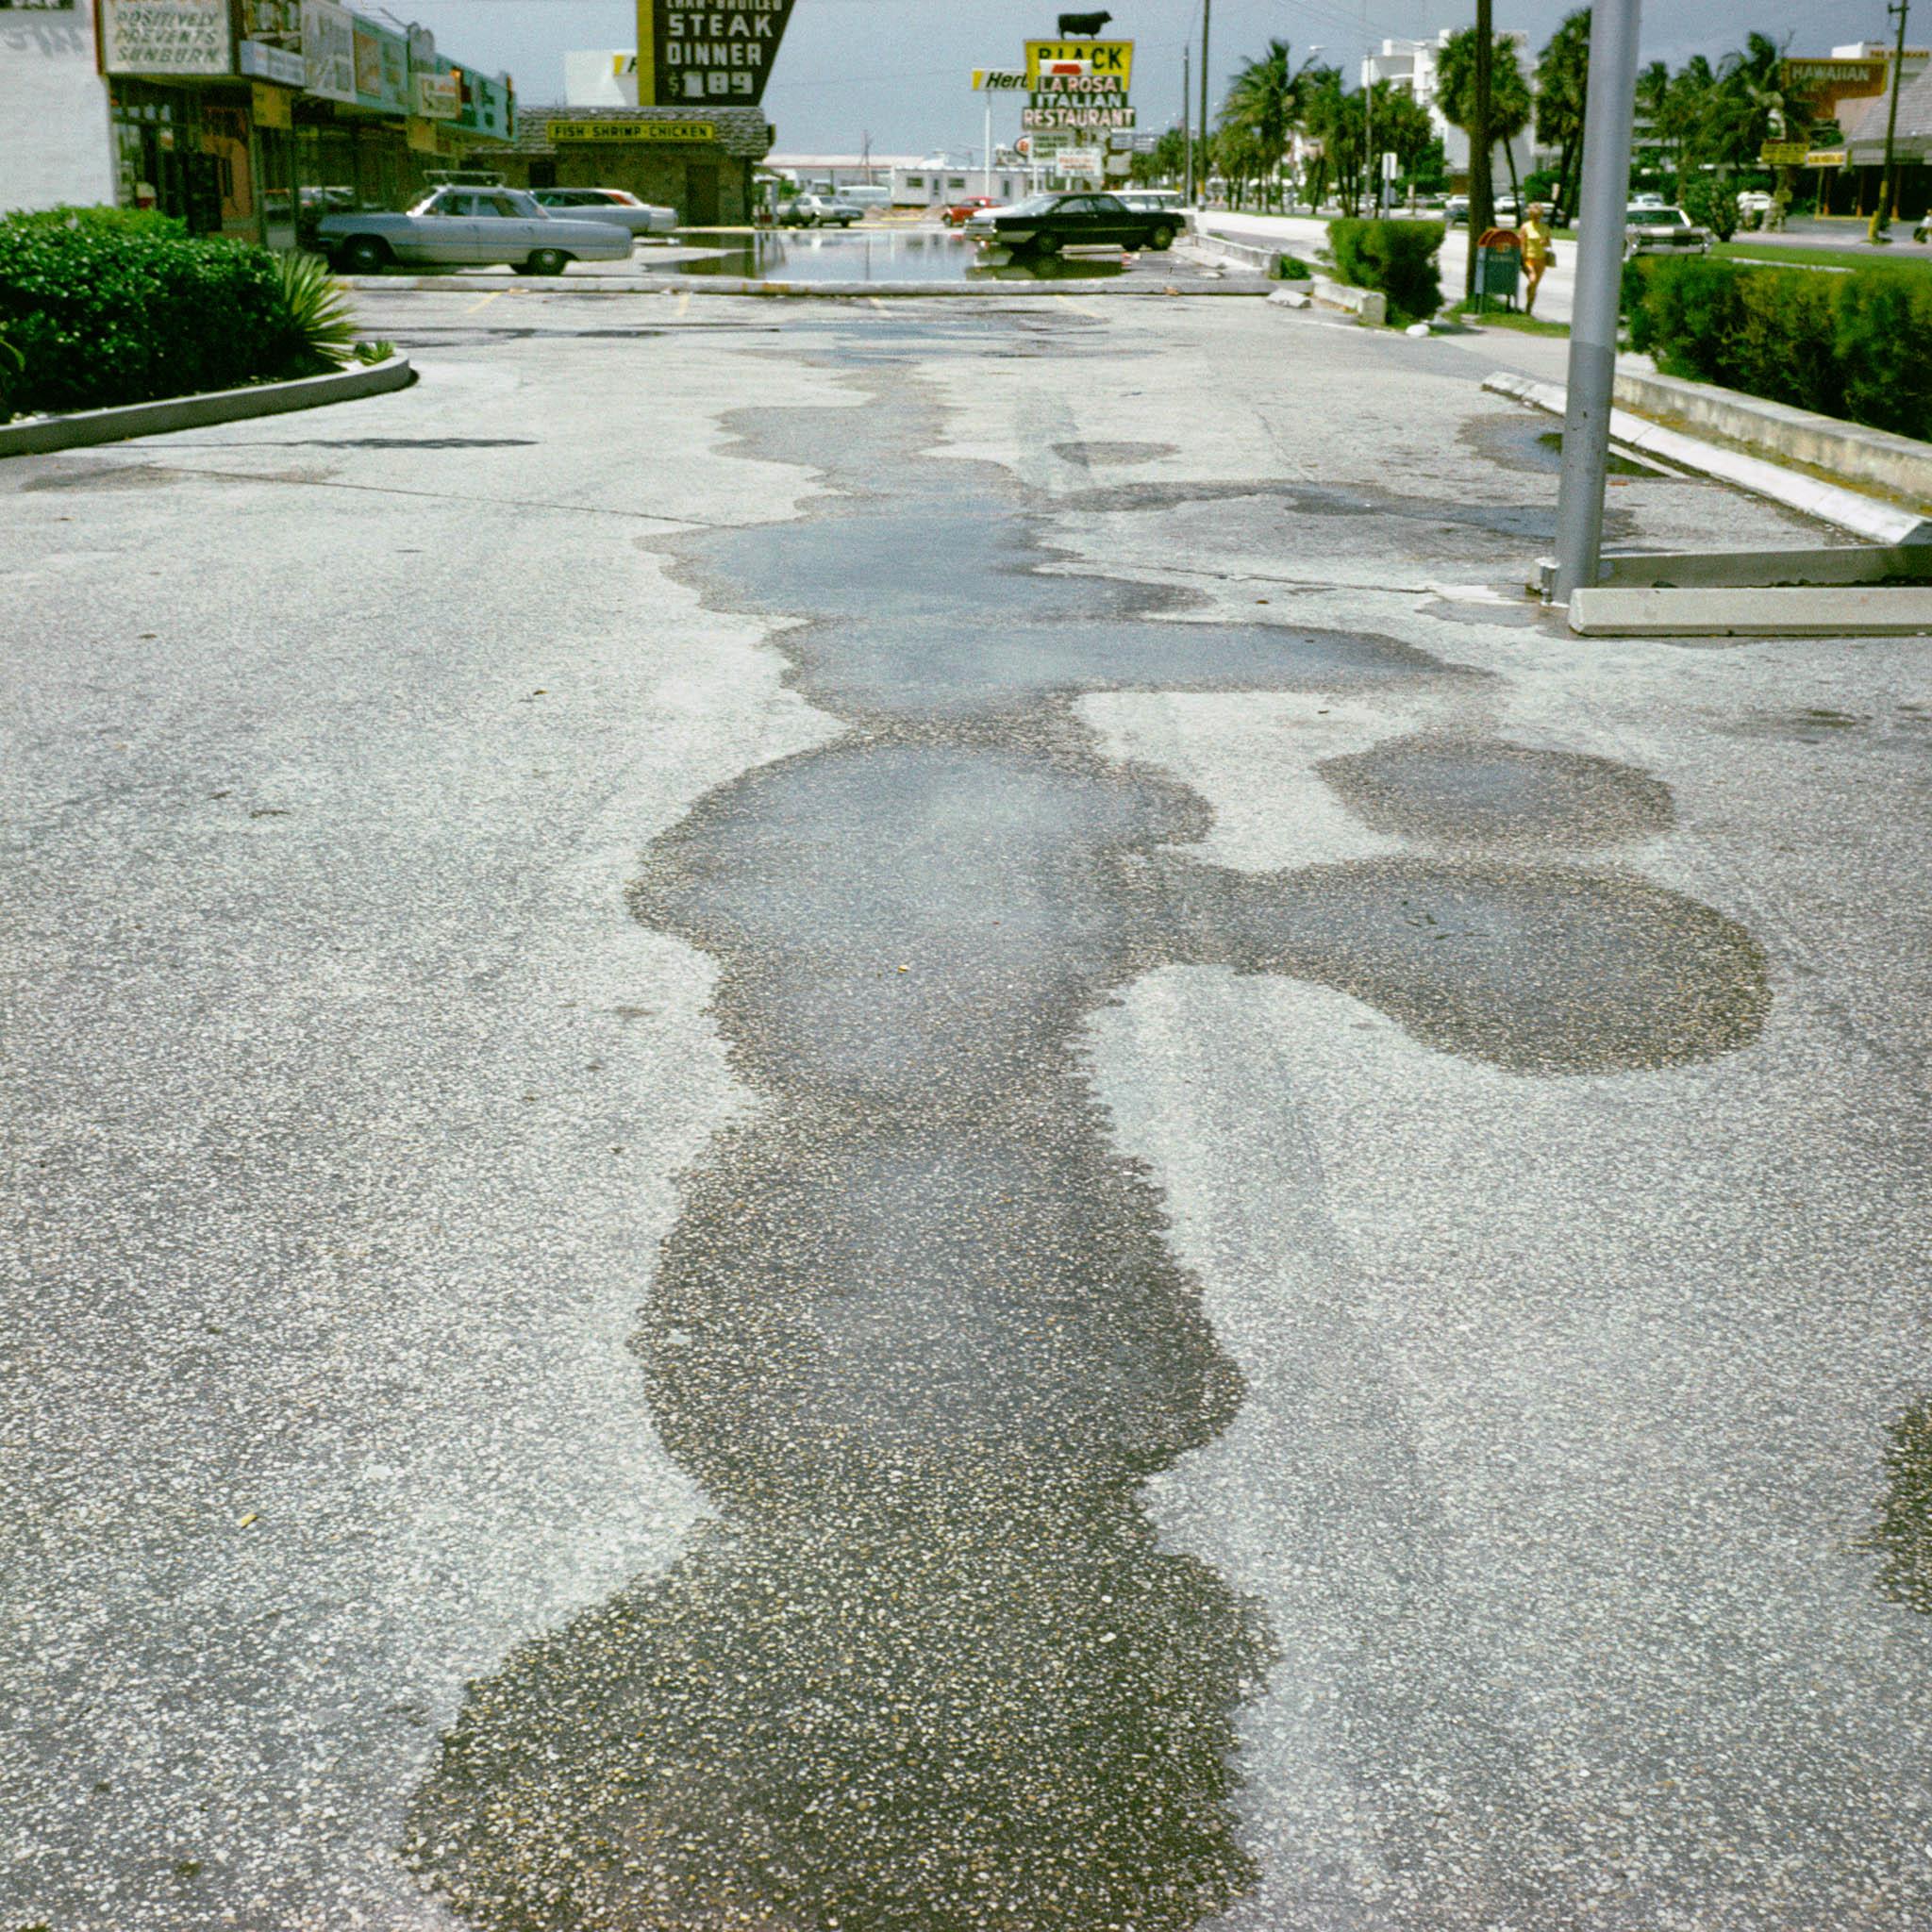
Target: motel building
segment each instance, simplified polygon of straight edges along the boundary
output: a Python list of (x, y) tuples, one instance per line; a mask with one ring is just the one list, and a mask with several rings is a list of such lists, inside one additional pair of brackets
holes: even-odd
[(441, 57), (425, 29), (400, 30), (324, 0), (0, 0), (0, 211), (103, 204), (153, 208), (182, 220), (190, 229), (291, 248), (330, 208), (406, 206), (439, 170), (490, 165), (516, 130), (516, 106), (509, 77), (485, 75)]

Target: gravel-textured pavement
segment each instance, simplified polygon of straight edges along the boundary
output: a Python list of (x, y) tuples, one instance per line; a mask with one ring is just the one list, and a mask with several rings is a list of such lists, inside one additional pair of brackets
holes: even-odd
[[(1932, 1391), (1924, 1283), (1928, 672), (1912, 641), (1584, 644), (1509, 595), (1548, 544), (1557, 478), (1543, 422), (1483, 393), (1468, 353), (1241, 300), (810, 306), (514, 289), (364, 294), (369, 325), (424, 359), (423, 383), (391, 399), (0, 467), (5, 680), (6, 1367), (0, 1927), (684, 1927), (1738, 1932), (1932, 1922), (1924, 1435), (1898, 1425)], [(1827, 541), (1782, 511), (1698, 482), (1637, 474), (1613, 483), (1613, 538), (1654, 545)]]

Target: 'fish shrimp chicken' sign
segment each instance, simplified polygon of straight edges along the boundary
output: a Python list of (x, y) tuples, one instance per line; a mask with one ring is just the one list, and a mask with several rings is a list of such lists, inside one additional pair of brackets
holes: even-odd
[(638, 105), (754, 105), (759, 102), (792, 8), (792, 0), (638, 0)]

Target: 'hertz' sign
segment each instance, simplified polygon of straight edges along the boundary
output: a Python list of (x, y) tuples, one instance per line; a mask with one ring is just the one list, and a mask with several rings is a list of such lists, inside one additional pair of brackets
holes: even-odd
[(792, 7), (792, 0), (638, 0), (638, 105), (757, 105), (760, 100)]

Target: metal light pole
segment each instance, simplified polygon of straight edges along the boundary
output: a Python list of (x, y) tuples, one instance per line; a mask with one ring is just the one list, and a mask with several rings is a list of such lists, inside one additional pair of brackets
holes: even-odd
[(1890, 78), (1890, 88), (1884, 160), (1878, 203), (1868, 228), (1868, 236), (1874, 242), (1884, 237), (1890, 223), (1897, 192), (1894, 151), (1895, 129), (1901, 83), (1904, 47), (1909, 0), (1896, 0), (1896, 5), (1888, 5), (1888, 13), (1896, 12), (1898, 25)]
[(1572, 317), (1557, 517), (1555, 601), (1566, 603), (1575, 590), (1598, 583), (1609, 424), (1613, 396), (1637, 67), (1641, 0), (1593, 0), (1578, 220), (1580, 239)]
[(1202, 205), (1206, 205), (1208, 182), (1211, 168), (1208, 117), (1209, 69), (1209, 38), (1211, 0), (1203, 0), (1202, 24), (1202, 73), (1200, 77), (1199, 118), (1202, 189), (1200, 198)]

